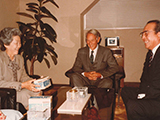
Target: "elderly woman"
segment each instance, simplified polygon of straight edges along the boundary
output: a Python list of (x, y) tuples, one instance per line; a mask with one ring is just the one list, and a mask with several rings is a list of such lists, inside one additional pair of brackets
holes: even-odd
[(0, 31), (0, 45), (1, 49), (0, 54), (0, 87), (11, 88), (15, 88), (17, 91), (17, 102), (19, 102), (23, 104), (27, 109), (28, 105), (28, 100), (30, 97), (31, 96), (35, 96), (40, 94), (41, 93), (40, 90), (36, 89), (36, 85), (33, 84), (33, 82), (37, 79), (33, 79), (28, 76), (25, 71), (24, 66), (24, 61), (22, 56), (18, 55), (19, 48), (21, 47), (21, 42), (20, 38), (21, 32), (16, 28), (7, 27)]

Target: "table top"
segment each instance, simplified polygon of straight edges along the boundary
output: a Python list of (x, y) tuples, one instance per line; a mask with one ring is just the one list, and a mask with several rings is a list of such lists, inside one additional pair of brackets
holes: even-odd
[[(59, 90), (58, 88), (57, 95), (53, 98), (56, 99), (52, 102), (55, 104), (56, 104), (53, 110), (52, 111), (52, 116), (51, 120), (63, 120), (61, 119), (70, 120), (88, 120), (86, 119), (88, 118), (84, 119), (84, 117), (87, 117), (86, 114), (86, 112), (89, 110), (87, 109), (83, 111), (84, 113), (84, 115), (82, 112), (82, 115), (78, 115), (74, 114), (76, 115), (68, 114), (64, 114), (58, 113), (58, 108), (63, 104), (65, 104), (66, 98), (66, 92), (72, 88), (70, 87), (63, 86), (63, 88), (62, 86)], [(113, 110), (115, 109), (113, 109), (114, 105), (114, 99), (111, 103), (111, 105), (109, 106), (98, 110), (98, 114), (99, 114), (102, 120), (109, 120), (113, 119), (112, 116), (114, 112)], [(111, 88), (106, 94), (110, 95), (107, 97), (109, 97), (108, 99), (110, 99), (110, 97), (114, 97), (114, 95), (110, 93), (114, 92), (112, 90)], [(107, 102), (109, 100), (105, 101)], [(100, 90), (101, 92), (101, 89)]]
[(60, 114), (67, 114), (78, 115), (82, 115), (82, 112), (84, 108), (90, 99), (91, 95), (92, 94), (87, 94), (86, 97), (82, 98), (80, 98), (76, 101), (71, 101), (67, 100), (58, 108), (57, 112)]

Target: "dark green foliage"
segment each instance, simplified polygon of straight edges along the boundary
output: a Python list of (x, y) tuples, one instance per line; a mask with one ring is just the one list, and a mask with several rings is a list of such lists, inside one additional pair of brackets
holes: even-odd
[[(42, 19), (45, 18), (53, 19), (53, 21), (58, 22), (58, 21), (54, 15), (44, 6), (45, 4), (50, 2), (52, 4), (56, 7), (59, 8), (59, 7), (55, 2), (54, 0), (37, 0), (38, 3), (31, 2), (26, 4), (27, 8), (26, 11), (30, 12), (29, 13), (23, 12), (17, 12), (17, 14), (22, 16), (27, 17), (33, 20), (35, 22), (31, 23), (25, 23), (18, 21), (17, 21), (19, 28), (22, 33), (21, 39), (22, 45), (22, 46), (20, 49), (20, 53), (23, 55), (25, 62), (27, 72), (28, 74), (27, 65), (27, 60), (29, 60), (34, 64), (35, 61), (39, 61), (40, 63), (44, 60), (47, 65), (48, 68), (50, 68), (50, 63), (47, 59), (46, 56), (49, 54), (53, 61), (56, 66), (57, 62), (57, 58), (58, 56), (55, 51), (53, 46), (48, 44), (47, 40), (49, 40), (51, 44), (56, 43), (56, 41), (57, 35), (55, 31), (48, 23), (44, 23)], [(30, 72), (30, 74), (33, 74), (33, 72)], [(33, 66), (30, 67), (33, 68)]]

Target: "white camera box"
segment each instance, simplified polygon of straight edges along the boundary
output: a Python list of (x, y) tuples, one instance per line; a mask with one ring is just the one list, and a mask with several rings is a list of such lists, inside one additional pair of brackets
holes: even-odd
[(40, 85), (40, 87), (35, 87), (36, 89), (43, 90), (51, 86), (51, 83), (50, 78), (51, 77), (48, 76), (38, 79), (35, 81), (34, 82), (35, 85)]
[(32, 96), (31, 98), (30, 96), (29, 103), (29, 111), (37, 111), (37, 114), (39, 112), (43, 112), (47, 110), (48, 111), (44, 113), (47, 114), (47, 119), (46, 120), (50, 118), (51, 116), (52, 102), (52, 96)]

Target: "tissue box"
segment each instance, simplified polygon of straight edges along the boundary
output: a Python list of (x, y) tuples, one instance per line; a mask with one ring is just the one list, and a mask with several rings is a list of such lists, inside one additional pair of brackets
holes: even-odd
[[(33, 113), (33, 111), (38, 113), (37, 114), (41, 112), (42, 114), (44, 112), (45, 111), (45, 112), (46, 115), (47, 113), (47, 119), (46, 120), (51, 117), (51, 113), (52, 103), (52, 96), (33, 96), (29, 98), (29, 111)], [(45, 110), (47, 110), (48, 111), (46, 111)]]
[(42, 90), (48, 88), (50, 85), (51, 87), (51, 84), (49, 76), (46, 77), (38, 79), (35, 81), (34, 82), (35, 85), (40, 85), (40, 87), (34, 87), (37, 89)]

